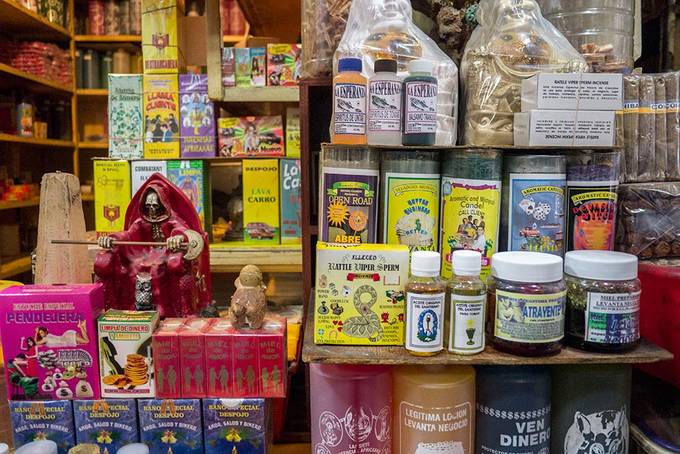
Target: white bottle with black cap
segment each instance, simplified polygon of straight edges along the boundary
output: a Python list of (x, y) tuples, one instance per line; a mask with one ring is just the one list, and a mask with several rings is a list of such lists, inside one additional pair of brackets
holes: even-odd
[(452, 255), (453, 277), (447, 286), (448, 318), (448, 351), (462, 355), (470, 355), (482, 352), (485, 346), (486, 286), (480, 277), (482, 257), (480, 252), (469, 250), (456, 250)]
[(401, 145), (402, 139), (401, 133), (402, 125), (402, 80), (397, 74), (397, 62), (393, 59), (380, 59), (375, 61), (374, 68), (374, 75), (369, 78), (368, 87), (369, 87), (367, 140), (369, 145)]

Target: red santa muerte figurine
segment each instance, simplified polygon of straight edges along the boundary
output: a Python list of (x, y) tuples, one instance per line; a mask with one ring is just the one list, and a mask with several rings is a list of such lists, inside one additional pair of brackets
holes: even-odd
[[(106, 249), (99, 253), (95, 261), (94, 270), (100, 281), (104, 283), (107, 308), (130, 310), (158, 310), (163, 317), (185, 316), (195, 314), (211, 302), (208, 238), (202, 227), (195, 209), (184, 193), (159, 173), (154, 173), (134, 195), (127, 209), (124, 230), (98, 239), (99, 246)], [(164, 246), (116, 244), (123, 241), (136, 242), (161, 242)]]

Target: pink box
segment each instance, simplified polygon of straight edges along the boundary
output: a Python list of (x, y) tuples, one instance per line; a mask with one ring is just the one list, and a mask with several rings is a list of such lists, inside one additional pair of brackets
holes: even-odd
[(197, 398), (206, 396), (206, 381), (207, 379), (205, 367), (206, 363), (205, 358), (205, 338), (202, 331), (212, 323), (212, 319), (192, 318), (187, 321), (180, 329), (178, 333), (181, 368), (180, 380), (181, 384), (181, 398)]
[(96, 319), (103, 311), (103, 289), (101, 284), (74, 284), (70, 285), (33, 285), (10, 287), (0, 292), (0, 327), (4, 357), (8, 399), (13, 400), (100, 399)]
[(233, 389), (232, 397), (258, 397), (260, 388), (259, 383), (260, 380), (258, 354), (259, 347), (257, 341), (253, 337), (253, 332), (232, 330), (232, 345), (233, 371), (232, 375)]
[(287, 343), (286, 336), (287, 330), (285, 318), (277, 317), (268, 317), (265, 321), (262, 328), (253, 333), (257, 341), (259, 349), (259, 358), (260, 388), (259, 397), (285, 397), (286, 393), (287, 369)]
[(206, 397), (219, 398), (233, 397), (232, 340), (233, 331), (231, 321), (224, 319), (219, 319), (204, 330), (206, 355), (206, 365), (205, 369), (208, 374), (208, 383), (206, 393)]
[(178, 334), (180, 329), (188, 319), (180, 318), (170, 318), (161, 322), (158, 328), (152, 335), (152, 347), (155, 373), (154, 376), (156, 387), (156, 397), (161, 398), (177, 398), (181, 397), (181, 389), (179, 381), (181, 368), (180, 363), (179, 339)]

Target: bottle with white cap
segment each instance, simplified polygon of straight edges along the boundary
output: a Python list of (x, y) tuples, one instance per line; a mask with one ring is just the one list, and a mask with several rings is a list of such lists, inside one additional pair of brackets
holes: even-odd
[(435, 143), (437, 127), (437, 98), (438, 90), (436, 77), (432, 77), (433, 67), (432, 62), (421, 59), (410, 61), (408, 66), (410, 75), (404, 79), (403, 93), (404, 123), (402, 141), (402, 145), (431, 145)]
[(457, 250), (452, 253), (453, 276), (447, 286), (448, 351), (462, 355), (470, 355), (482, 352), (485, 346), (486, 285), (480, 278), (482, 257), (480, 252), (469, 250)]
[(432, 251), (414, 251), (411, 257), (411, 276), (406, 287), (406, 338), (405, 347), (412, 354), (418, 356), (434, 356), (443, 350), (443, 334), (444, 328), (443, 319), (446, 285), (440, 278), (440, 254)]

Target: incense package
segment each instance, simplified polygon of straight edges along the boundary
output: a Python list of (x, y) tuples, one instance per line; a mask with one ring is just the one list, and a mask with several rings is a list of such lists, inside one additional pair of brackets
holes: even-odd
[(270, 432), (268, 428), (269, 408), (265, 399), (203, 399), (202, 406), (204, 429), (204, 436), (205, 454), (239, 453), (244, 454), (263, 454), (268, 452), (269, 441), (267, 436)]
[(271, 86), (293, 86), (297, 85), (300, 77), (301, 55), (302, 52), (300, 44), (267, 44), (267, 84)]
[(104, 399), (106, 400), (82, 401), (74, 401), (73, 406), (77, 444), (95, 444), (99, 446), (102, 452), (116, 453), (123, 445), (139, 442), (139, 438), (136, 401), (132, 399)]
[(127, 207), (131, 199), (130, 194), (130, 169), (128, 161), (118, 160), (94, 160), (95, 223), (97, 235), (105, 235), (124, 230), (124, 224)]
[(219, 133), (219, 144), (220, 156), (227, 157), (267, 157), (284, 156), (284, 147), (283, 124), (280, 116), (267, 116), (257, 117), (252, 116), (248, 117), (230, 117), (218, 119)]
[(178, 122), (180, 117), (179, 105), (178, 76), (174, 75), (145, 75), (144, 80), (144, 114), (145, 130), (144, 159), (180, 158), (180, 127)]
[(58, 400), (56, 401), (10, 401), (9, 403), (15, 449), (36, 440), (50, 440), (56, 443), (58, 448), (58, 454), (66, 454), (75, 444), (73, 413), (71, 401)]
[(181, 136), (180, 141), (182, 158), (205, 158), (214, 157), (216, 152), (215, 139), (214, 107), (208, 96), (208, 79), (206, 74), (180, 74), (179, 81)]
[(109, 148), (109, 158), (129, 159), (143, 158), (144, 125), (142, 112), (143, 104), (143, 75), (121, 74), (108, 74), (109, 95), (108, 100)]
[(168, 399), (164, 400), (150, 399), (139, 399), (138, 408), (141, 441), (149, 446), (151, 454), (203, 454), (203, 443), (201, 413), (201, 401), (197, 399)]

